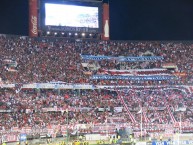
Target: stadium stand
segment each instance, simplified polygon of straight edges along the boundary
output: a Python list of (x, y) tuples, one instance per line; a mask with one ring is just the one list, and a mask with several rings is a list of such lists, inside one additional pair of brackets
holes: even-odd
[[(193, 93), (183, 86), (189, 86), (193, 85), (193, 44), (190, 42), (148, 42), (106, 41), (86, 40), (78, 41), (71, 39), (49, 38), (33, 38), (18, 36), (0, 35), (0, 53), (1, 57), (0, 62), (1, 65), (0, 70), (1, 85), (0, 94), (0, 131), (17, 131), (21, 128), (29, 129), (38, 128), (40, 129), (47, 128), (47, 130), (53, 126), (63, 126), (67, 124), (71, 125), (71, 132), (73, 133), (75, 124), (84, 124), (91, 125), (86, 129), (81, 129), (82, 132), (94, 132), (95, 130), (93, 126), (99, 124), (111, 124), (115, 123), (120, 124), (130, 124), (134, 130), (140, 130), (140, 124), (142, 114), (142, 121), (145, 125), (147, 132), (158, 131), (164, 129), (159, 125), (166, 124), (179, 123), (180, 121), (187, 124), (193, 122), (192, 113), (193, 97)], [(24, 88), (23, 86), (27, 84), (40, 83), (44, 83), (48, 84), (52, 82), (61, 82), (64, 84), (87, 84), (100, 87), (93, 89), (60, 89)], [(162, 57), (163, 59), (159, 60), (145, 61), (127, 61), (132, 57), (141, 57), (138, 59)], [(130, 86), (130, 89), (119, 90), (118, 87), (123, 87)], [(15, 87), (3, 87), (7, 84), (15, 84)], [(166, 76), (176, 77), (174, 79), (162, 79)], [(159, 76), (159, 79), (148, 79), (153, 76)], [(112, 79), (104, 78), (105, 75), (113, 76)], [(116, 78), (119, 76), (126, 76), (130, 79), (120, 78)], [(93, 79), (92, 76), (100, 76), (100, 77)], [(82, 58), (87, 55), (87, 59)], [(108, 86), (114, 86), (110, 89)], [(184, 126), (183, 130), (187, 130)], [(129, 59), (125, 60), (126, 56)], [(191, 125), (188, 129), (191, 130)]]

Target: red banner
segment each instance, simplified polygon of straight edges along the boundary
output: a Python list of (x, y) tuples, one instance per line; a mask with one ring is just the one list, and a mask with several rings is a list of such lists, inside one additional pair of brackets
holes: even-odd
[(189, 88), (190, 92), (192, 92), (193, 94), (193, 86), (190, 86)]
[(172, 74), (176, 75), (175, 76), (183, 77), (187, 76), (187, 73), (185, 72), (176, 72)]
[(19, 134), (4, 134), (1, 139), (2, 142), (15, 142), (19, 141)]
[(37, 37), (38, 35), (38, 17), (37, 4), (37, 0), (29, 0), (29, 36), (32, 37)]
[(193, 86), (185, 86), (183, 87), (187, 88), (190, 93), (193, 93)]
[[(71, 134), (75, 134), (79, 129), (79, 131), (84, 130), (92, 130), (93, 133), (105, 133), (107, 130), (109, 134), (111, 134), (115, 133), (116, 128), (125, 128), (127, 127), (132, 128), (135, 135), (135, 136), (139, 136), (141, 132), (139, 132), (140, 127), (140, 123), (129, 124), (127, 123), (117, 123), (119, 124), (113, 123), (107, 123), (105, 124), (79, 124), (57, 125), (53, 125), (51, 124), (44, 128), (34, 127), (21, 127), (23, 128), (13, 127), (11, 130), (11, 132), (3, 130), (1, 131), (0, 129), (0, 141), (7, 142), (14, 142), (19, 140), (20, 133), (25, 133), (29, 135), (32, 134), (49, 134), (53, 137), (58, 133), (63, 133), (61, 134), (66, 135), (67, 131), (67, 127), (68, 128)], [(142, 133), (144, 134), (149, 133), (161, 133), (169, 134), (173, 132), (174, 128), (178, 128), (180, 127), (180, 123), (178, 122), (173, 123), (175, 124), (156, 124), (150, 123), (152, 124), (147, 123), (143, 123), (143, 127), (146, 128), (146, 131)], [(191, 132), (193, 131), (192, 124), (189, 123), (191, 122), (182, 122), (181, 124), (182, 130)]]

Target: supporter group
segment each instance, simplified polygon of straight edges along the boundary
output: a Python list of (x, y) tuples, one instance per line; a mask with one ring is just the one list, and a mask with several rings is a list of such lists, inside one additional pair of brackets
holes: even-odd
[[(193, 44), (190, 42), (168, 42), (110, 41), (88, 40), (81, 40), (53, 38), (33, 38), (17, 36), (0, 35), (0, 83), (1, 87), (0, 92), (0, 110), (2, 110), (0, 114), (0, 130), (10, 130), (14, 127), (20, 128), (29, 126), (43, 128), (50, 125), (81, 124), (96, 124), (115, 123), (119, 124), (128, 123), (132, 125), (133, 121), (128, 114), (130, 112), (134, 119), (134, 124), (140, 124), (142, 109), (143, 111), (143, 122), (147, 124), (171, 124), (178, 121), (193, 123), (193, 94), (185, 86), (189, 86), (193, 85)], [(123, 90), (109, 89), (60, 89), (43, 89), (39, 88), (31, 89), (22, 89), (16, 92), (16, 88), (4, 88), (2, 84), (12, 84), (21, 85), (33, 83), (44, 83), (57, 82), (59, 81), (68, 84), (88, 84), (98, 86), (129, 86), (132, 88)], [(111, 80), (93, 80), (91, 75), (104, 74), (111, 70), (128, 70), (132, 70), (135, 75), (144, 75), (148, 76), (152, 73), (158, 75), (173, 75), (178, 79), (170, 80)], [(160, 56), (164, 58), (163, 60), (148, 62), (119, 62), (115, 60), (103, 60), (99, 61), (91, 60), (82, 60), (82, 55), (125, 57), (150, 56)], [(61, 108), (68, 111), (45, 111), (45, 108), (55, 108), (53, 107)], [(172, 64), (172, 69), (163, 69), (164, 64)], [(86, 131), (92, 133), (92, 129)], [(149, 86), (150, 88), (144, 88)]]

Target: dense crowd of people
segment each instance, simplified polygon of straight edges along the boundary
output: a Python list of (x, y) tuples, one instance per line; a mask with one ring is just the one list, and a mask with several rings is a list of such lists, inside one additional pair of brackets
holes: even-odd
[(57, 125), (58, 124), (63, 125), (68, 123), (71, 124), (88, 124), (121, 123), (133, 123), (126, 109), (124, 109), (124, 105), (119, 98), (121, 96), (124, 100), (131, 113), (135, 118), (136, 122), (140, 122), (142, 117), (143, 123), (152, 124), (168, 124), (173, 123), (171, 115), (169, 113), (169, 108), (177, 122), (179, 122), (181, 116), (181, 121), (186, 122), (192, 122), (193, 120), (192, 114), (193, 94), (188, 94), (180, 90), (173, 89), (169, 90), (160, 89), (158, 90), (145, 89), (141, 90), (130, 90), (126, 92), (122, 91), (118, 92), (114, 90), (44, 90), (21, 90), (17, 95), (13, 89), (2, 89), (0, 97), (0, 106), (1, 110), (7, 110), (7, 112), (1, 112), (0, 121), (1, 119), (0, 130), (9, 129), (13, 127), (23, 127), (28, 126), (32, 127), (34, 126), (45, 127), (51, 124)]
[[(59, 81), (67, 83), (74, 83), (85, 84), (122, 86), (126, 85), (147, 86), (176, 85), (182, 85), (193, 84), (193, 44), (186, 42), (148, 42), (104, 41), (79, 41), (67, 39), (51, 38), (35, 38), (1, 35), (0, 38), (0, 85), (5, 84), (13, 84), (46, 83)], [(175, 120), (179, 122), (180, 120), (189, 122), (193, 122), (192, 114), (193, 94), (179, 90), (171, 90), (159, 89), (155, 90), (147, 89), (142, 90), (132, 89), (125, 92), (118, 93), (114, 90), (106, 90), (102, 89), (92, 90), (49, 90), (37, 88), (38, 89), (23, 89), (16, 93), (13, 89), (2, 88), (0, 94), (0, 110), (4, 110), (0, 112), (0, 130), (10, 129), (13, 127), (36, 126), (44, 127), (50, 124), (86, 124), (109, 123), (131, 123), (131, 119), (123, 103), (119, 98), (121, 96), (129, 110), (137, 122), (140, 122), (141, 118), (140, 110), (143, 111), (143, 122), (148, 123), (166, 124), (171, 123)], [(135, 80), (94, 80), (90, 79), (93, 74), (105, 74), (103, 70), (135, 70), (139, 70), (133, 75), (147, 75), (151, 74), (162, 75), (175, 75), (180, 78), (173, 80), (160, 80), (156, 81), (150, 80), (145, 81)], [(116, 57), (123, 56), (131, 57), (142, 56), (161, 56), (165, 59), (151, 62), (121, 62), (114, 60), (104, 60), (100, 61), (86, 60), (82, 60), (81, 55), (108, 56), (112, 56)], [(153, 71), (153, 69), (162, 69), (165, 64), (171, 64), (176, 67), (171, 70)], [(92, 69), (84, 67), (81, 63), (86, 63), (92, 66)], [(148, 72), (144, 71), (140, 71), (140, 69), (149, 70)], [(174, 118), (172, 121), (172, 115)]]
[[(10, 110), (10, 112), (6, 112), (2, 113), (0, 126), (2, 130), (2, 128), (9, 129), (12, 127), (33, 126), (35, 125), (46, 126), (50, 124), (67, 124), (67, 114), (68, 118), (69, 124), (78, 124), (103, 123), (107, 120), (109, 116), (113, 116), (114, 112), (113, 107), (122, 107), (121, 103), (117, 100), (117, 96), (115, 92), (107, 91), (85, 90), (75, 91), (69, 90), (65, 90), (60, 92), (51, 90), (26, 90), (22, 91), (21, 90), (19, 94), (15, 94), (15, 90), (5, 90), (1, 92), (1, 109), (6, 110)], [(105, 109), (100, 111), (100, 108)], [(56, 110), (52, 110), (55, 108), (57, 108)], [(66, 113), (68, 109), (68, 114)]]
[[(119, 70), (122, 69), (130, 70), (128, 69), (145, 69), (162, 68), (163, 65), (167, 63), (172, 63), (177, 66), (174, 72), (178, 72), (178, 76), (181, 73), (185, 73), (185, 78), (176, 81), (176, 83), (181, 84), (188, 84), (192, 83), (193, 77), (192, 79), (193, 66), (192, 62), (193, 48), (192, 50), (193, 45), (191, 43), (169, 42), (125, 42), (103, 41), (86, 41), (78, 42), (74, 40), (67, 40), (56, 38), (51, 39), (45, 38), (40, 38), (38, 39), (25, 37), (7, 36), (2, 35), (0, 37), (1, 71), (1, 79), (6, 82), (11, 83), (25, 83), (59, 81), (63, 81), (69, 83), (89, 83), (91, 82), (82, 65), (81, 55), (96, 55), (117, 56), (160, 56), (164, 57), (164, 60), (157, 61), (151, 62), (120, 62), (112, 60), (105, 60), (96, 62), (101, 69), (108, 69), (106, 70), (115, 69)], [(101, 70), (94, 70), (93, 73), (95, 74)], [(88, 61), (89, 64), (93, 64), (93, 61)]]
[[(31, 38), (15, 37), (7, 39), (6, 37), (0, 37), (1, 47), (1, 64), (6, 64), (0, 68), (2, 73), (1, 74), (2, 80), (8, 83), (28, 83), (41, 82), (60, 81), (64, 81), (68, 83), (79, 83), (89, 81), (85, 77), (81, 70), (81, 63), (80, 65), (81, 60), (79, 54), (76, 50), (77, 48), (75, 44), (71, 42), (65, 41), (49, 42), (41, 41), (37, 41)], [(5, 61), (7, 60), (12, 62), (15, 61), (17, 65), (12, 69), (10, 70), (11, 65)]]
[[(120, 94), (125, 100), (128, 106), (134, 110), (141, 110), (143, 119), (146, 122), (151, 122), (161, 124), (168, 124), (172, 123), (172, 118), (170, 114), (169, 113), (169, 109), (171, 112), (175, 119), (174, 121), (180, 122), (179, 114), (181, 114), (181, 121), (193, 122), (192, 121), (193, 117), (192, 116), (192, 112), (191, 107), (193, 102), (192, 95), (193, 94), (188, 94), (185, 92), (181, 90), (173, 89), (169, 89), (165, 88), (167, 89), (146, 89), (141, 91), (137, 90), (129, 90), (129, 92)], [(141, 118), (141, 113), (139, 112), (135, 112), (134, 115), (137, 121), (140, 122)]]
[(101, 61), (99, 62), (101, 67), (107, 69), (118, 69), (122, 66), (126, 69), (141, 69), (160, 68), (165, 63), (173, 63), (177, 65), (177, 71), (182, 73), (183, 72), (187, 73), (188, 78), (186, 83), (191, 83), (192, 81), (192, 74), (193, 70), (192, 59), (193, 50), (192, 49), (193, 45), (191, 43), (169, 42), (118, 42), (111, 41), (107, 42), (101, 42), (97, 43), (87, 42), (84, 43), (83, 46), (82, 54), (87, 55), (97, 55), (114, 56), (118, 57), (119, 56), (130, 56), (134, 57), (139, 56), (160, 56), (164, 57), (164, 60), (160, 61), (152, 62), (131, 62), (133, 63), (128, 62), (124, 62), (123, 64), (119, 62), (111, 61)]

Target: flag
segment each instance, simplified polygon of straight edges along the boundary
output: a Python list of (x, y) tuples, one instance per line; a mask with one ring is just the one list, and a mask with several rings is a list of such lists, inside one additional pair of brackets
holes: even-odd
[(3, 84), (4, 84), (1, 77), (0, 78), (0, 88), (3, 88)]
[(141, 109), (136, 113), (138, 114), (142, 113), (142, 106)]
[(69, 95), (67, 94), (65, 94), (64, 98), (67, 99), (69, 99)]
[(23, 84), (21, 83), (16, 83), (15, 86), (15, 92), (18, 93), (19, 93), (23, 86)]
[(163, 123), (163, 121), (161, 117), (159, 117), (159, 123)]

